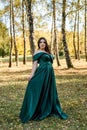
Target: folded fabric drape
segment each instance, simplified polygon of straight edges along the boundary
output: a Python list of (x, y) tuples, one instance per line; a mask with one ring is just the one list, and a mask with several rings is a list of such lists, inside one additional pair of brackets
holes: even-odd
[(43, 52), (39, 52), (33, 56), (33, 61), (38, 61), (39, 65), (35, 73), (35, 74), (30, 81), (31, 82), (28, 82), (24, 98), (23, 103), (21, 109), (20, 116), (21, 122), (23, 122), (24, 123), (29, 121), (30, 120), (41, 120), (47, 117), (48, 116), (56, 116), (62, 119), (67, 119), (68, 116), (62, 111), (58, 96), (57, 90), (56, 88), (56, 84), (54, 72), (52, 65), (53, 61), (53, 55)]

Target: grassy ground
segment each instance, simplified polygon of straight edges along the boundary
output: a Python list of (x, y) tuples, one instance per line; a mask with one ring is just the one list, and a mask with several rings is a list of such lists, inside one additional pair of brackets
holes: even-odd
[(57, 88), (59, 95), (60, 100), (62, 108), (63, 108), (64, 112), (66, 112), (69, 116), (68, 120), (62, 120), (58, 118), (50, 117), (38, 122), (34, 121), (30, 121), (30, 122), (26, 124), (22, 124), (19, 119), (19, 114), (23, 99), (26, 87), (28, 81), (28, 77), (31, 70), (31, 66), (32, 66), (31, 62), (28, 62), (25, 66), (20, 63), (20, 64), (17, 68), (14, 63), (12, 68), (8, 68), (8, 64), (6, 63), (3, 64), (2, 62), (0, 65), (0, 130), (87, 130), (87, 64), (84, 60), (76, 61), (73, 60), (73, 62), (75, 67), (76, 68), (67, 70), (64, 59), (63, 61), (62, 59), (61, 62), (62, 66), (58, 67), (57, 68), (55, 63), (54, 61), (54, 66), (56, 77)]

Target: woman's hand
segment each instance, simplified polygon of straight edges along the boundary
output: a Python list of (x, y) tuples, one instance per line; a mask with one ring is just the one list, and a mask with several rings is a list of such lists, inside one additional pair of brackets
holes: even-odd
[(31, 74), (28, 79), (29, 82), (33, 76)]
[(33, 77), (38, 65), (38, 62), (36, 61), (35, 60), (32, 67), (32, 71), (28, 79), (28, 81), (30, 81), (32, 77)]

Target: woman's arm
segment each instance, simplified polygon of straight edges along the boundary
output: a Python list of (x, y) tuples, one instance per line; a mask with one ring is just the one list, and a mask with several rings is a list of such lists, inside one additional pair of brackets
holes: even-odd
[(29, 82), (31, 79), (34, 75), (38, 65), (38, 62), (36, 61), (34, 61), (32, 68), (31, 75), (30, 73)]

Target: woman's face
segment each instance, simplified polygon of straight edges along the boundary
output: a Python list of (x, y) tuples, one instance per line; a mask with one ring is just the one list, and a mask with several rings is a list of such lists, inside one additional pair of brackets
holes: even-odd
[(41, 39), (39, 45), (39, 46), (41, 50), (45, 50), (46, 44), (45, 40), (43, 39)]

